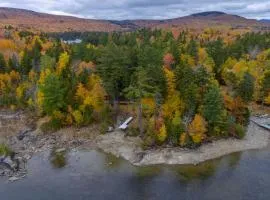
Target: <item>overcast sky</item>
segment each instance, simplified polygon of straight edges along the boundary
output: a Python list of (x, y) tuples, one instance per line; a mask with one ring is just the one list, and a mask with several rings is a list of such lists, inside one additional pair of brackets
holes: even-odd
[(270, 0), (191, 0), (0, 0), (0, 7), (10, 7), (28, 9), (40, 12), (55, 14), (71, 15), (80, 17), (100, 19), (161, 19), (178, 17), (205, 11), (223, 11), (231, 14), (235, 14), (250, 18), (255, 18), (257, 19), (266, 18), (270, 19)]

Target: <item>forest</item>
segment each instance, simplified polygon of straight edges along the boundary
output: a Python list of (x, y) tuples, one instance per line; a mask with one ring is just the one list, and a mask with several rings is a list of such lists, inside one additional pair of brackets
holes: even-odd
[[(166, 30), (157, 30), (143, 29), (132, 32), (94, 33), (76, 33), (48, 34), (17, 31), (9, 26), (5, 31), (5, 38), (0, 40), (0, 107), (14, 110), (21, 109), (27, 110), (39, 117), (47, 116), (50, 120), (43, 127), (50, 132), (66, 126), (75, 126), (80, 127), (99, 123), (101, 134), (105, 133), (109, 126), (114, 126), (120, 116), (132, 116), (136, 118), (129, 128), (128, 133), (143, 138), (145, 148), (166, 145), (193, 148), (207, 142), (219, 139), (232, 137), (240, 139), (244, 137), (249, 121), (251, 104), (270, 105), (270, 33), (259, 32), (224, 36), (220, 32), (210, 29), (205, 30), (201, 33), (192, 33), (187, 30), (177, 33)], [(61, 39), (81, 37), (83, 41), (79, 44), (66, 44)]]

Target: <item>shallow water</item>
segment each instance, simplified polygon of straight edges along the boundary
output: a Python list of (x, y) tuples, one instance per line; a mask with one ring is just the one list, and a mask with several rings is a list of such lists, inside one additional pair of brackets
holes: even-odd
[(229, 200), (250, 200), (259, 199), (266, 200), (270, 199), (270, 147), (263, 150), (249, 151), (234, 154), (218, 159), (206, 162), (196, 166), (168, 166), (134, 167), (124, 160), (96, 151), (87, 151), (71, 152), (64, 156), (60, 155), (51, 157), (49, 152), (41, 155), (37, 155), (30, 160), (29, 165), (29, 174), (25, 179), (12, 183), (7, 182), (4, 178), (0, 179), (0, 200), (7, 200), (86, 200), (92, 199), (97, 200), (106, 199), (115, 200), (113, 199), (122, 200), (158, 199), (167, 200), (174, 199)]

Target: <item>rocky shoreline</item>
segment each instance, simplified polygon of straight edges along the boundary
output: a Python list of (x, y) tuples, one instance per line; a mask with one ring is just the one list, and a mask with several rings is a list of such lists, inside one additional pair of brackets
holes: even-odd
[(97, 142), (97, 146), (106, 153), (110, 153), (118, 157), (121, 157), (130, 162), (134, 165), (139, 166), (162, 164), (168, 164), (172, 165), (181, 164), (191, 164), (195, 165), (202, 162), (224, 156), (233, 153), (247, 150), (256, 149), (261, 149), (267, 146), (269, 143), (270, 132), (258, 126), (254, 121), (258, 122), (266, 119), (252, 118), (249, 125), (248, 130), (244, 139), (240, 140), (234, 139), (225, 139), (202, 145), (200, 148), (192, 150), (191, 149), (175, 148), (163, 148), (148, 150), (142, 150), (140, 144), (141, 142), (139, 138), (134, 139), (130, 137), (125, 137), (123, 132), (119, 131), (98, 137)]
[(71, 127), (62, 129), (52, 134), (43, 134), (39, 127), (39, 122), (33, 122), (29, 116), (23, 112), (0, 112), (0, 144), (5, 143), (14, 153), (8, 156), (0, 156), (0, 176), (5, 176), (9, 177), (9, 181), (17, 181), (27, 176), (27, 162), (31, 159), (33, 155), (42, 152), (49, 151), (60, 152), (67, 151), (78, 148), (94, 149), (98, 148), (106, 152), (125, 159), (134, 165), (139, 166), (162, 164), (196, 164), (236, 152), (254, 149), (260, 149), (266, 147), (269, 143), (270, 132), (258, 126), (255, 122), (266, 121), (266, 119), (252, 118), (245, 138), (243, 140), (231, 139), (221, 140), (206, 144), (195, 150), (179, 148), (164, 148), (148, 150), (141, 149), (141, 139), (137, 137), (131, 137), (125, 136), (125, 133), (119, 130), (104, 135), (100, 135), (95, 126), (81, 128)]
[(91, 147), (93, 140), (96, 136), (92, 135), (87, 138), (86, 136), (88, 132), (92, 133), (92, 127), (87, 127), (80, 129), (76, 129), (75, 127), (63, 129), (51, 134), (43, 134), (39, 127), (35, 127), (29, 119), (29, 115), (23, 112), (19, 112), (15, 113), (11, 112), (2, 112), (0, 115), (0, 144), (3, 143), (7, 145), (12, 151), (12, 155), (4, 155), (0, 156), (0, 176), (9, 177), (9, 181), (13, 182), (21, 179), (27, 176), (27, 163), (35, 154), (47, 151), (61, 152), (81, 146), (86, 146)]

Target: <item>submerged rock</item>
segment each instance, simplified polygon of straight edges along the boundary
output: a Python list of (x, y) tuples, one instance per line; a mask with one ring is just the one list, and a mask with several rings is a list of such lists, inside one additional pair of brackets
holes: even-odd
[(57, 149), (56, 148), (55, 153), (63, 153), (67, 150), (64, 148), (59, 148), (61, 149)]
[(13, 182), (20, 180), (20, 178), (16, 177), (12, 177), (8, 179), (8, 181)]

